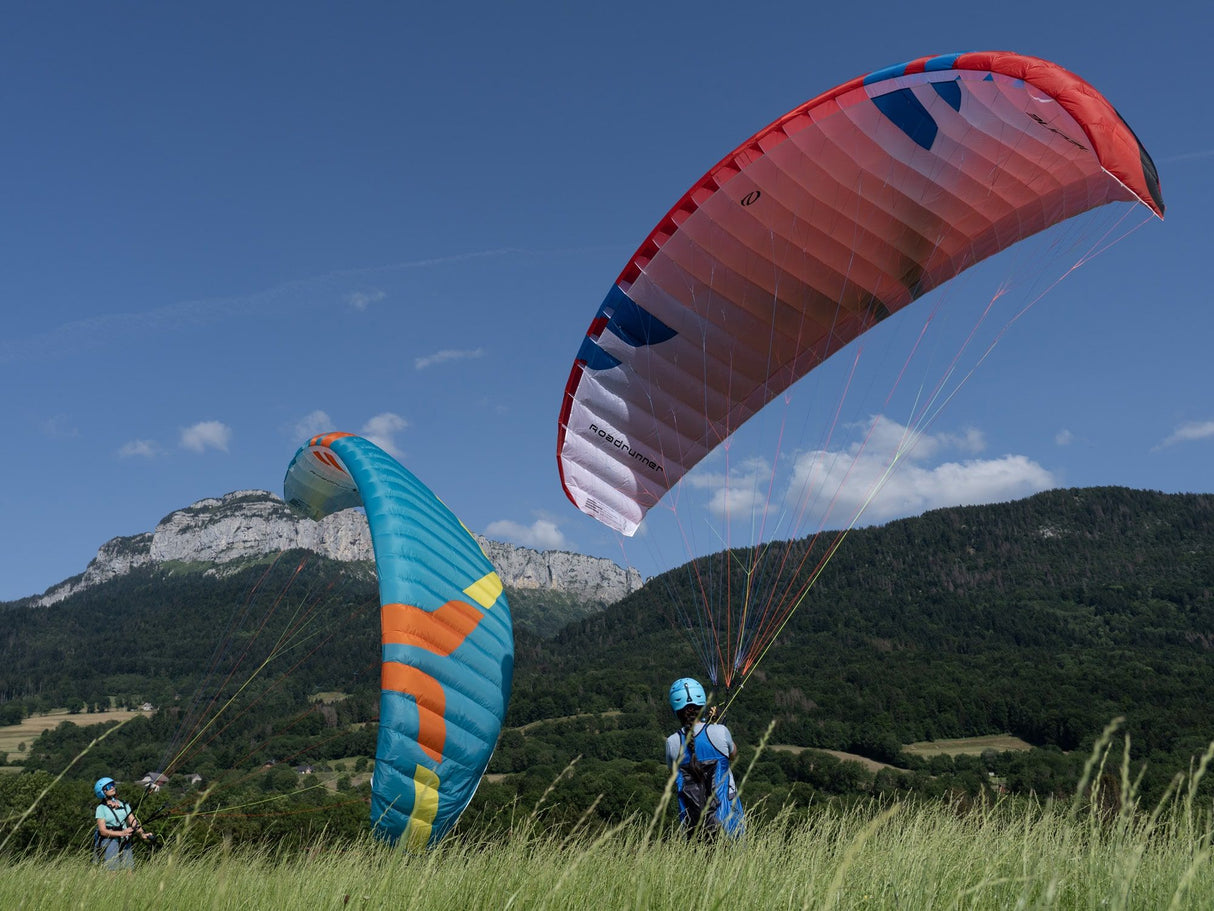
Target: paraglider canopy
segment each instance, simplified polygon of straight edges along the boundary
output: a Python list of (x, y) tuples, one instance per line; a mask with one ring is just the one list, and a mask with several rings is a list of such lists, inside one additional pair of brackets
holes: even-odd
[[(832, 452), (830, 440), (859, 359), (858, 343), (838, 401), (823, 420), (824, 433), (815, 447), (781, 439), (750, 460), (731, 452), (733, 434), (774, 400), (846, 346), (926, 294), (1021, 241), (1039, 235), (1055, 236), (1077, 216), (1119, 202), (1163, 217), (1164, 204), (1154, 163), (1125, 121), (1093, 86), (1054, 63), (1006, 51), (924, 57), (853, 79), (806, 102), (764, 128), (721, 159), (677, 201), (629, 258), (592, 318), (569, 373), (558, 420), (557, 460), (563, 489), (577, 508), (624, 536), (631, 536), (660, 501), (678, 522), (679, 497), (666, 494), (710, 453), (721, 456), (693, 481), (712, 491), (710, 549), (697, 549), (694, 528), (680, 521), (675, 537), (689, 561), (678, 584), (667, 581), (669, 613), (701, 657), (713, 685), (745, 681), (895, 466), (963, 379), (945, 393), (946, 379), (923, 385), (896, 447), (877, 469), (855, 473), (871, 486), (845, 498), (855, 509), (823, 551), (803, 529), (810, 516), (825, 523), (850, 478), (866, 442)], [(879, 437), (892, 389), (877, 408), (853, 419)], [(876, 363), (897, 385), (911, 359)], [(730, 489), (731, 467), (745, 462), (741, 485)], [(936, 311), (928, 307), (923, 329), (910, 344), (912, 354)], [(782, 460), (785, 484), (777, 489), (775, 465)]]
[(868, 329), (976, 263), (1067, 218), (1113, 201), (1139, 202), (1161, 217), (1164, 209), (1157, 173), (1147, 152), (1109, 102), (1086, 81), (1051, 62), (1005, 51), (925, 57), (851, 80), (807, 102), (766, 127), (721, 160), (676, 203), (629, 259), (591, 322), (568, 378), (559, 418), (558, 463), (564, 491), (579, 509), (628, 536), (634, 533), (648, 510), (702, 458), (780, 392)]
[(513, 667), (512, 619), (500, 579), (473, 536), (426, 486), (371, 441), (349, 434), (333, 433), (314, 437), (294, 456), (284, 479), (284, 497), (290, 506), (317, 520), (339, 509), (365, 506), (375, 554), (381, 600), (382, 664), (379, 734), (372, 788), (371, 821), (378, 835), (411, 848), (433, 846), (453, 826), (475, 792), (496, 743), (509, 698)]

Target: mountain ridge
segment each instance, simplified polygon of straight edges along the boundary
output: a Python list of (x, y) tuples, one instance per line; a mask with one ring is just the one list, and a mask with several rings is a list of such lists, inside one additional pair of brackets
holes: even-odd
[[(216, 498), (205, 498), (165, 516), (153, 531), (113, 538), (102, 544), (84, 571), (20, 602), (46, 608), (144, 566), (171, 563), (212, 564), (205, 572), (226, 573), (272, 553), (300, 548), (344, 563), (373, 563), (374, 555), (366, 517), (360, 510), (344, 510), (317, 521), (295, 514), (277, 495), (265, 490), (237, 490)], [(556, 591), (608, 605), (639, 589), (644, 582), (638, 570), (624, 568), (608, 559), (561, 551), (539, 551), (473, 534), (506, 586), (518, 589)]]
[[(891, 764), (905, 763), (903, 744), (1007, 732), (1048, 751), (1035, 758), (1021, 791), (1071, 793), (1054, 759), (1083, 749), (1116, 717), (1138, 752), (1151, 757), (1143, 786), (1155, 796), (1208, 745), (1214, 720), (1214, 551), (1214, 494), (1171, 494), (1106, 487), (1052, 491), (1004, 504), (947, 508), (853, 532), (817, 578), (807, 602), (791, 615), (751, 682), (711, 683), (739, 742), (757, 744), (773, 722), (778, 744), (848, 752)], [(0, 707), (16, 717), (67, 705), (174, 705), (202, 684), (219, 642), (250, 641), (267, 650), (292, 630), (301, 609), (315, 629), (316, 647), (285, 662), (272, 704), (260, 708), (244, 738), (260, 738), (253, 727), (296, 716), (317, 693), (348, 693), (344, 706), (370, 722), (379, 682), (378, 602), (371, 567), (317, 559), (260, 559), (230, 573), (173, 564), (147, 564), (73, 597), (51, 611), (15, 604), (0, 613)], [(540, 792), (578, 755), (590, 763), (653, 763), (672, 719), (664, 697), (672, 679), (706, 672), (678, 610), (700, 598), (699, 581), (746, 562), (734, 551), (703, 559), (696, 575), (683, 567), (663, 573), (620, 602), (576, 616), (563, 595), (512, 590), (516, 656), (507, 728), (490, 771), (527, 773)], [(761, 558), (812, 573), (813, 538), (772, 544)], [(87, 741), (64, 749), (43, 745), (26, 760), (61, 768)], [(100, 746), (89, 758), (100, 774), (128, 760)], [(95, 661), (100, 641), (122, 643), (120, 664)], [(780, 768), (773, 777), (810, 774), (806, 769)]]

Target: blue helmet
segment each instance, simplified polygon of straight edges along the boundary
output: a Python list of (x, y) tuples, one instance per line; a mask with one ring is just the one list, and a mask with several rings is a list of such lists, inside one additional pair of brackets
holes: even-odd
[(672, 709), (676, 714), (688, 705), (704, 706), (707, 701), (704, 689), (700, 683), (693, 678), (685, 677), (675, 681), (670, 688), (670, 704)]
[(94, 786), (94, 792), (97, 800), (105, 800), (104, 790), (111, 785), (116, 785), (116, 781), (110, 777), (104, 777), (97, 780)]

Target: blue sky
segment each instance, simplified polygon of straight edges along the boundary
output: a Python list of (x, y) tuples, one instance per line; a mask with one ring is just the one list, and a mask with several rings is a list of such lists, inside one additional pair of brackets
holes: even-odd
[[(875, 519), (1050, 487), (1104, 485), (1208, 493), (1214, 449), (1208, 213), (1214, 205), (1214, 129), (1206, 68), (1214, 15), (1206, 4), (1043, 3), (930, 5), (913, 14), (900, 2), (821, 6), (755, 2), (565, 4), (13, 3), (0, 10), (0, 83), (5, 114), (0, 227), (4, 457), (0, 601), (37, 593), (82, 569), (106, 539), (151, 530), (162, 517), (201, 498), (254, 487), (278, 491), (291, 454), (310, 433), (335, 428), (380, 439), (475, 531), (518, 543), (610, 556), (652, 574), (686, 557), (656, 526), (635, 549), (575, 510), (561, 492), (555, 465), (556, 419), (569, 366), (594, 311), (629, 255), (685, 189), (734, 145), (797, 104), (853, 76), (926, 54), (1005, 48), (1054, 60), (1098, 86), (1129, 122), (1157, 162), (1169, 211), (1164, 223), (1131, 216), (1132, 234), (1031, 308), (942, 413), (867, 516)], [(682, 503), (713, 495), (709, 464)], [(811, 424), (797, 399), (782, 426)], [(738, 449), (729, 470), (753, 466)]]

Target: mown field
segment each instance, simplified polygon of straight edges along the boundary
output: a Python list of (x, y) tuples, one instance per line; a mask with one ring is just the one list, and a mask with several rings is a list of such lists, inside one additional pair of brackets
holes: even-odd
[(904, 747), (905, 752), (925, 758), (941, 755), (980, 755), (987, 749), (997, 752), (1016, 751), (1033, 749), (1031, 745), (1020, 738), (1007, 734), (953, 739), (917, 742)]
[[(1029, 750), (1033, 747), (1021, 739), (1008, 734), (919, 742), (906, 745), (903, 749), (908, 754), (927, 759), (941, 755), (980, 755), (988, 749), (999, 752)], [(891, 768), (890, 764), (881, 762), (856, 754), (838, 750), (818, 750), (827, 753), (841, 760), (857, 763), (869, 771), (877, 771), (884, 768)], [(791, 745), (776, 744), (769, 747), (773, 750), (799, 753), (809, 748)]]
[(80, 726), (116, 721), (121, 722), (138, 715), (151, 713), (132, 710), (111, 710), (100, 712), (83, 712), (71, 713), (65, 710), (28, 716), (18, 725), (0, 726), (0, 767), (7, 762), (10, 755), (15, 758), (20, 756), (19, 746), (24, 743), (28, 748), (39, 735), (56, 727), (64, 721), (69, 721)]
[[(868, 771), (874, 772), (884, 768), (891, 768), (889, 764), (881, 762), (856, 754), (838, 750), (821, 749), (813, 748), (818, 752), (826, 753), (846, 762), (853, 762), (858, 764)], [(774, 751), (786, 752), (798, 754), (812, 748), (793, 745), (781, 744), (773, 744), (768, 748)]]

